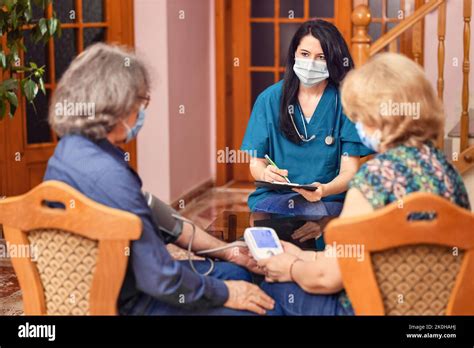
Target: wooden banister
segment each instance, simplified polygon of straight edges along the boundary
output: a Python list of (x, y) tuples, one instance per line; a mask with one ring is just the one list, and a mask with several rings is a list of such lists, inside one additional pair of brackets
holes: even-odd
[(412, 47), (413, 59), (416, 63), (421, 65), (423, 60), (422, 56), (423, 36), (422, 38), (423, 32), (423, 25), (422, 21), (420, 21), (415, 24), (413, 28), (412, 43)]
[[(399, 24), (379, 38), (371, 46), (371, 39), (367, 32), (371, 21), (371, 14), (366, 2), (355, 7), (352, 14), (352, 21), (354, 25), (354, 35), (352, 39), (352, 53), (356, 67), (365, 63), (370, 57), (387, 48), (391, 52), (398, 52), (398, 38), (409, 30), (412, 30), (412, 50), (414, 62), (422, 63), (423, 21), (424, 17), (433, 11), (438, 9), (438, 26), (437, 31), (438, 41), (437, 56), (438, 62), (437, 93), (440, 100), (444, 100), (445, 78), (444, 80), (446, 52), (445, 43), (446, 38), (447, 0), (428, 0), (411, 15), (403, 20)], [(463, 0), (463, 19), (464, 23), (463, 34), (463, 60), (462, 71), (463, 75), (462, 90), (462, 108), (460, 126), (460, 152), (465, 155), (464, 162), (465, 166), (474, 164), (473, 153), (469, 147), (469, 107), (470, 43), (471, 34), (470, 25), (472, 13), (472, 0)], [(444, 129), (438, 137), (438, 145), (440, 149), (444, 149)], [(461, 0), (456, 0), (456, 5), (461, 4)]]
[(354, 25), (354, 35), (352, 39), (352, 54), (354, 63), (356, 67), (361, 65), (365, 63), (369, 57), (371, 39), (368, 33), (368, 27), (371, 21), (371, 16), (370, 9), (365, 5), (360, 5), (355, 7), (351, 17), (352, 21)]
[[(395, 27), (387, 33), (374, 42), (372, 46), (370, 47), (369, 56), (371, 56), (379, 52), (396, 39), (406, 31), (410, 29), (421, 20), (428, 14), (439, 7), (443, 3), (447, 0), (430, 0), (415, 11), (412, 15), (401, 22)], [(358, 9), (356, 8), (354, 12)]]
[(458, 161), (454, 162), (458, 171), (459, 171), (461, 175), (465, 173), (471, 169), (474, 164), (474, 146), (471, 146), (471, 147), (462, 152), (459, 157)]
[(393, 53), (397, 53), (398, 51), (398, 42), (397, 40), (393, 40), (389, 45), (389, 52)]
[(470, 24), (472, 8), (472, 0), (464, 0), (463, 5), (464, 28), (463, 35), (464, 52), (463, 65), (463, 75), (462, 98), (461, 130), (460, 137), (461, 147), (461, 152), (465, 151), (469, 145), (469, 115), (468, 111), (469, 105), (469, 83), (470, 63), (469, 59), (470, 49)]

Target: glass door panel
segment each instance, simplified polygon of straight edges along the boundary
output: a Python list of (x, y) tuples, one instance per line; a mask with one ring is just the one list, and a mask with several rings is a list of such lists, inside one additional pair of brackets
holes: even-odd
[[(61, 37), (52, 39), (44, 48), (39, 45), (34, 45), (27, 35), (25, 42), (26, 47), (25, 58), (27, 62), (31, 59), (40, 65), (46, 65), (45, 81), (48, 96), (53, 92), (56, 85), (73, 60), (84, 48), (97, 42), (106, 41), (108, 23), (105, 20), (105, 2), (101, 0), (60, 0), (53, 3), (53, 8), (61, 22), (62, 32)], [(35, 107), (27, 104), (25, 109), (26, 135), (27, 145), (35, 145), (55, 142), (55, 137), (47, 122), (48, 112), (48, 98), (40, 92), (35, 102)], [(41, 16), (41, 11), (37, 7), (34, 12), (37, 17)], [(51, 11), (47, 11), (45, 15), (50, 15)]]
[(325, 18), (334, 18), (335, 8), (334, 0), (311, 0), (310, 3), (310, 16), (312, 17)]
[(304, 18), (304, 0), (280, 0), (280, 18)]

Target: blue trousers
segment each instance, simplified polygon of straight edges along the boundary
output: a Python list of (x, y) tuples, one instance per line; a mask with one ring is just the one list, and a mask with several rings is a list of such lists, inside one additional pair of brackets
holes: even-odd
[(344, 291), (340, 293), (325, 295), (310, 294), (301, 289), (297, 284), (292, 282), (284, 283), (272, 283), (262, 282), (261, 287), (268, 295), (274, 299), (276, 303), (273, 310), (267, 312), (267, 315), (282, 316), (343, 316), (354, 315), (352, 307)]
[[(248, 315), (254, 315), (251, 312), (235, 310), (223, 307), (210, 308), (199, 310), (190, 310), (177, 307), (163, 302), (156, 299), (153, 299), (147, 307), (145, 311), (144, 315), (155, 315), (159, 316), (174, 315), (181, 315), (186, 316), (190, 315), (205, 316), (222, 316), (233, 315), (237, 316)], [(242, 267), (228, 262), (219, 262), (215, 262), (215, 267), (213, 271), (209, 276), (223, 280), (244, 280), (252, 283), (252, 277), (251, 273)], [(206, 261), (195, 261), (194, 266), (198, 272), (203, 273), (209, 269), (210, 264)], [(181, 261), (184, 267), (190, 268), (189, 262), (187, 261)]]
[(296, 192), (288, 193), (276, 193), (276, 192), (256, 203), (253, 209), (254, 212), (262, 212), (286, 215), (295, 216), (339, 216), (342, 209), (343, 203), (341, 202), (325, 202), (321, 201), (315, 202), (309, 202), (302, 196)]

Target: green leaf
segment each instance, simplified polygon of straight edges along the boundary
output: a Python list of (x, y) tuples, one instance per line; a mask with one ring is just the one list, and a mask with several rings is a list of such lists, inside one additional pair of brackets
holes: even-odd
[(5, 69), (7, 65), (6, 58), (6, 56), (4, 52), (2, 50), (0, 53), (0, 63), (3, 69)]
[(23, 13), (24, 16), (26, 21), (29, 22), (31, 21), (32, 17), (32, 9), (31, 4), (28, 0), (27, 3), (27, 4), (25, 9)]
[(6, 7), (8, 12), (10, 12), (11, 11), (14, 4), (14, 0), (5, 0), (4, 3), (4, 4)]
[(18, 99), (16, 93), (12, 92), (7, 92), (6, 95), (8, 100), (10, 104), (9, 114), (10, 118), (13, 118), (14, 115), (18, 106)]
[(46, 91), (43, 78), (39, 78), (39, 83), (38, 81), (40, 89), (44, 95), (46, 95)]
[[(44, 78), (45, 72), (44, 67), (38, 67), (36, 60), (23, 62), (19, 57), (24, 56), (27, 49), (32, 47), (31, 45), (25, 46), (25, 36), (29, 33), (31, 42), (35, 44), (46, 43), (53, 38), (61, 36), (61, 25), (53, 5), (52, 16), (46, 19), (46, 10), (53, 0), (0, 0), (0, 39), (3, 39), (4, 46), (0, 48), (0, 69), (12, 77), (0, 82), (0, 118), (4, 117), (7, 112), (12, 118), (19, 107), (18, 93), (22, 93), (25, 99), (35, 108), (34, 101), (40, 91), (46, 95)], [(37, 11), (42, 13), (41, 18), (32, 18)]]
[(52, 18), (48, 21), (49, 31), (49, 35), (53, 36), (55, 33), (58, 27), (59, 22), (56, 18)]
[(5, 93), (9, 102), (16, 107), (18, 106), (18, 99), (16, 93), (9, 91)]
[(18, 26), (18, 19), (16, 11), (12, 11), (10, 15), (12, 26), (13, 28), (17, 28)]
[(9, 91), (16, 90), (18, 87), (18, 81), (15, 79), (6, 79), (8, 80), (4, 80), (1, 84), (1, 88), (2, 88), (7, 91)]
[(23, 85), (23, 91), (27, 100), (27, 101), (31, 103), (35, 98), (38, 92), (38, 86), (35, 82), (30, 79), (28, 79)]
[(48, 31), (48, 29), (47, 20), (45, 18), (41, 18), (38, 24), (38, 25), (40, 29), (41, 35), (45, 35)]
[(41, 32), (39, 28), (39, 27), (35, 27), (32, 31), (32, 38), (35, 44), (42, 40), (42, 36)]

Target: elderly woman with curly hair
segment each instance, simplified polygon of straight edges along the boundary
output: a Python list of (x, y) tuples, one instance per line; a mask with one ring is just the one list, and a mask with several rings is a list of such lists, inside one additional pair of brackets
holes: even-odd
[[(379, 153), (374, 158), (363, 165), (350, 183), (341, 218), (370, 213), (415, 192), (429, 192), (440, 196), (465, 209), (470, 209), (467, 192), (461, 177), (442, 152), (434, 145), (442, 129), (444, 116), (441, 104), (420, 66), (402, 55), (385, 53), (376, 56), (363, 66), (349, 73), (343, 83), (341, 94), (343, 106), (348, 116), (356, 125), (360, 139), (369, 148)], [(343, 289), (342, 280), (336, 257), (329, 256), (334, 253), (304, 251), (289, 243), (284, 243), (284, 253), (259, 262), (266, 274), (267, 283), (263, 284), (262, 288), (278, 302), (272, 314), (301, 315), (353, 315), (352, 306)], [(291, 294), (294, 301), (290, 303), (288, 299)]]

